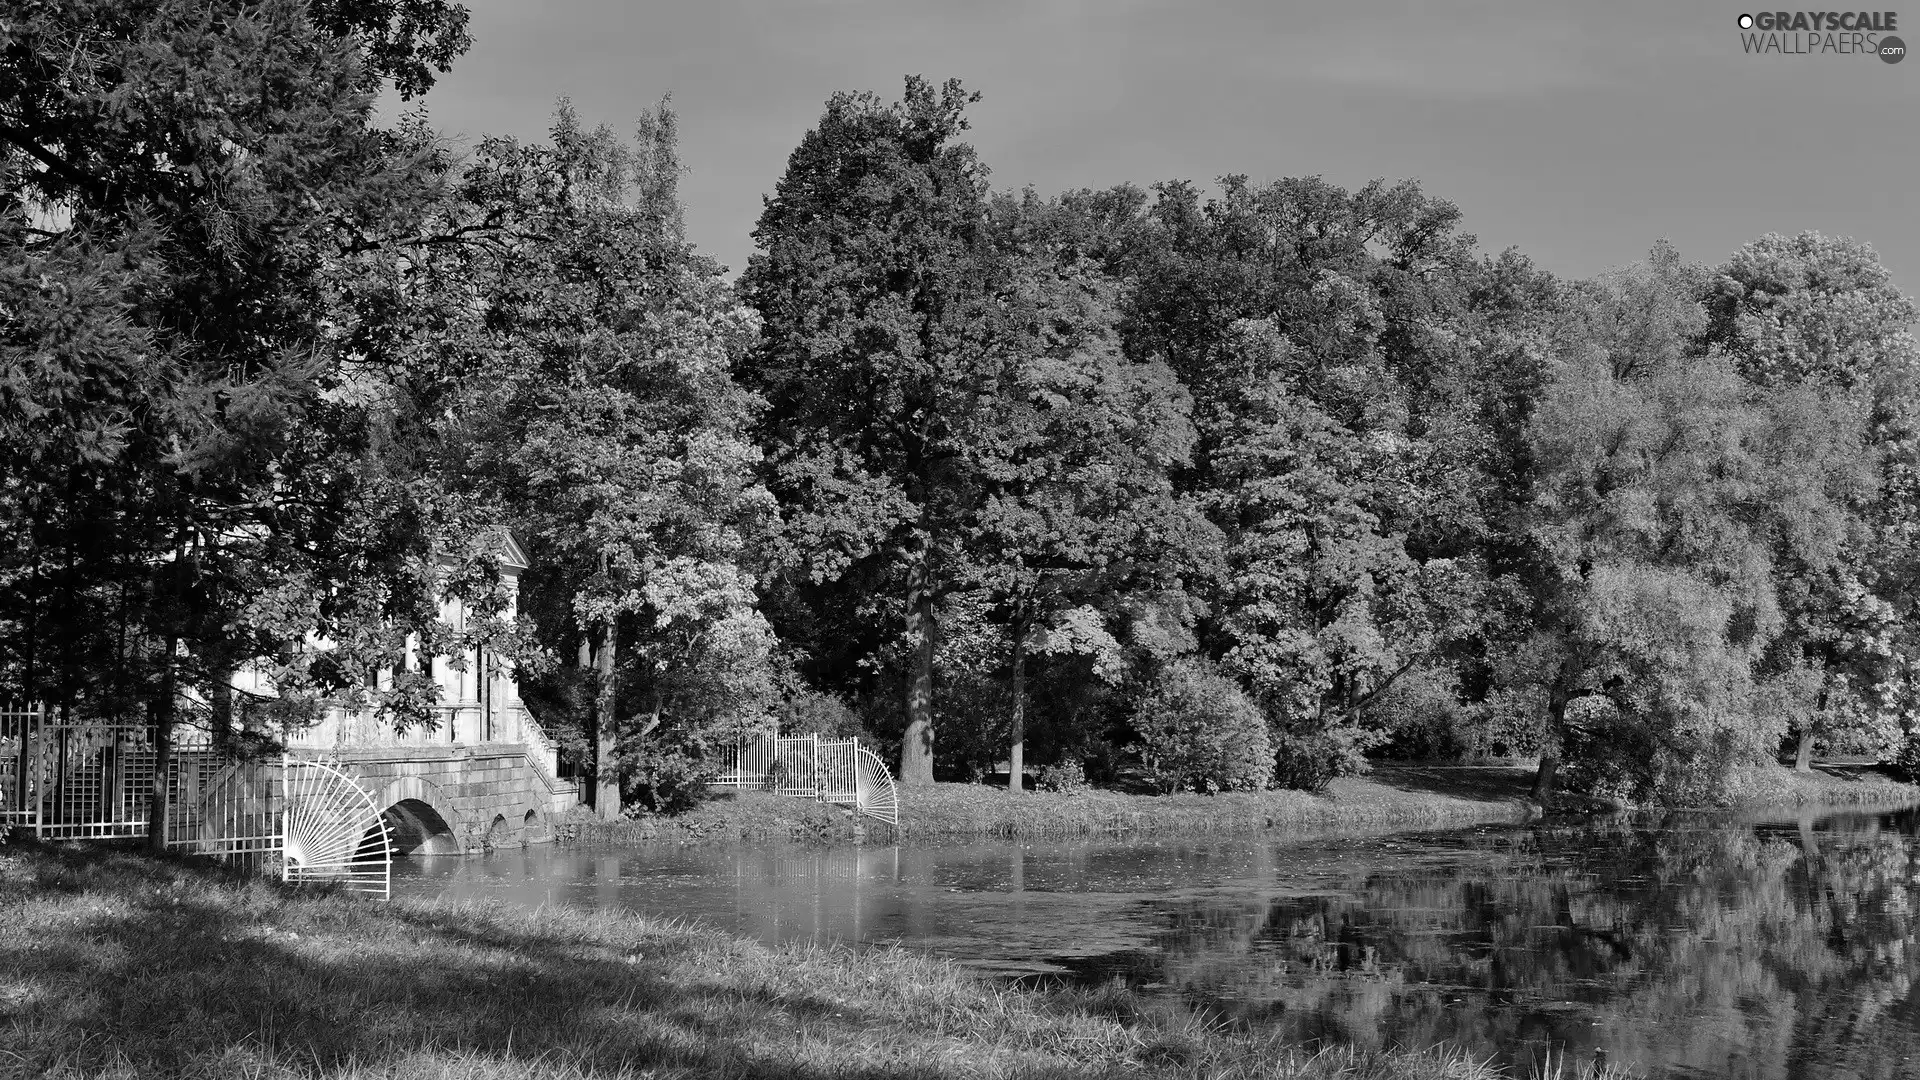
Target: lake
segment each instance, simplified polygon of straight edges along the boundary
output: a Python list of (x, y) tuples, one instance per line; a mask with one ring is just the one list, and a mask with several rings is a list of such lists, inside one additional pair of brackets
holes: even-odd
[(1694, 814), (1659, 819), (1558, 822), (1357, 838), (1271, 838), (877, 847), (643, 845), (609, 849), (538, 847), (470, 859), (442, 857), (396, 861), (395, 895), (628, 909), (693, 921), (766, 942), (897, 943), (1028, 982), (1094, 985), (1115, 981), (1239, 1023), (1280, 1028), (1302, 1041), (1412, 1047), (1450, 1042), (1523, 1069), (1547, 1053), (1615, 1060), (1648, 1077), (1833, 1078), (1920, 1076), (1920, 946), (1914, 942), (1920, 870), (1920, 809), (1742, 818)]

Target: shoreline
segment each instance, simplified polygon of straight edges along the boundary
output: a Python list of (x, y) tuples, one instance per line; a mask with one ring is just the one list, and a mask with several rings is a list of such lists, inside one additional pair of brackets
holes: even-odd
[[(1561, 797), (1545, 808), (1529, 800), (1532, 768), (1515, 765), (1381, 764), (1366, 776), (1337, 779), (1323, 794), (1280, 789), (1257, 793), (1133, 795), (1098, 789), (1071, 794), (1026, 791), (1017, 796), (998, 786), (946, 783), (901, 791), (899, 827), (857, 818), (850, 811), (815, 801), (749, 792), (727, 793), (679, 816), (644, 815), (607, 824), (582, 813), (559, 824), (561, 843), (607, 845), (659, 842), (760, 843), (776, 841), (927, 844), (999, 840), (1064, 841), (1101, 838), (1249, 835), (1288, 829), (1311, 835), (1431, 830), (1492, 824), (1524, 824), (1546, 815), (1634, 812), (1638, 810), (1576, 797)], [(1699, 809), (1737, 812), (1920, 803), (1920, 786), (1899, 782), (1858, 766), (1835, 766), (1802, 774), (1786, 768), (1750, 767), (1737, 775), (1732, 805)]]
[(1403, 769), (1386, 778), (1376, 776), (1341, 778), (1319, 794), (1284, 789), (1255, 793), (1132, 795), (1097, 788), (1071, 794), (1030, 791), (1015, 795), (998, 786), (950, 783), (900, 791), (900, 826), (856, 818), (850, 811), (810, 800), (746, 792), (725, 794), (679, 816), (646, 815), (611, 823), (579, 817), (562, 823), (562, 843), (613, 844), (665, 841), (754, 843), (771, 841), (941, 843), (996, 839), (1067, 840), (1109, 837), (1242, 835), (1291, 828), (1321, 833), (1345, 830), (1428, 829), (1495, 823), (1520, 824), (1540, 815), (1540, 807), (1508, 796), (1509, 776), (1496, 786), (1437, 783)]

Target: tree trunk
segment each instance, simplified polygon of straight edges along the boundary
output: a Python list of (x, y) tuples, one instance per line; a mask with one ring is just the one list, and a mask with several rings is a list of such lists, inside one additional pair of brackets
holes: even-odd
[(1564, 689), (1555, 687), (1550, 700), (1548, 744), (1543, 749), (1530, 795), (1534, 802), (1544, 804), (1551, 795), (1560, 761), (1559, 754), (1568, 699)]
[(1811, 772), (1811, 759), (1815, 734), (1816, 718), (1824, 714), (1828, 696), (1828, 687), (1823, 683), (1816, 703), (1814, 712), (1803, 721), (1797, 750), (1795, 768), (1798, 772)]
[(150, 798), (148, 848), (155, 853), (165, 852), (167, 837), (168, 798), (167, 783), (171, 762), (171, 729), (174, 723), (175, 663), (176, 639), (169, 637), (165, 640), (164, 663), (158, 696), (153, 703), (154, 782)]
[(900, 781), (903, 787), (931, 785), (933, 781), (933, 665), (935, 638), (934, 600), (928, 579), (927, 556), (923, 545), (910, 569), (908, 585), (908, 633), (915, 640), (906, 693), (907, 726), (903, 738), (900, 761)]
[(234, 672), (229, 665), (218, 665), (211, 675), (209, 690), (210, 722), (210, 740), (215, 757), (220, 760), (225, 757), (231, 745), (233, 710), (233, 689), (231, 684)]
[(1009, 792), (1023, 792), (1024, 752), (1024, 653), (1025, 621), (1015, 621), (1012, 662), (1012, 709), (1009, 763)]
[(614, 680), (616, 639), (614, 620), (609, 620), (605, 625), (596, 658), (598, 681), (595, 711), (596, 749), (594, 806), (602, 820), (612, 821), (618, 818), (621, 809), (619, 781), (616, 763), (615, 714), (616, 697)]
[(1531, 791), (1531, 797), (1534, 802), (1544, 804), (1551, 794), (1559, 765), (1559, 759), (1557, 755), (1549, 753), (1542, 753)]

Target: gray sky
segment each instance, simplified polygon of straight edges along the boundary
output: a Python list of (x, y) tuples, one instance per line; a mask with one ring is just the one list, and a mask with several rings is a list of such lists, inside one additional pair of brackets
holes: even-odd
[[(468, 0), (476, 46), (425, 100), (436, 125), (452, 134), (542, 136), (556, 97), (571, 96), (585, 121), (627, 129), (638, 112), (670, 90), (680, 117), (689, 238), (737, 271), (752, 249), (750, 230), (788, 155), (835, 89), (872, 90), (897, 100), (905, 73), (960, 80), (983, 93), (969, 135), (1002, 189), (1031, 184), (1042, 192), (1244, 172), (1256, 181), (1316, 174), (1349, 188), (1375, 177), (1419, 179), (1429, 193), (1455, 201), (1486, 250), (1517, 246), (1554, 272), (1581, 277), (1641, 257), (1657, 237), (1670, 236), (1689, 260), (1716, 261), (1763, 232), (1814, 229), (1868, 240), (1908, 293), (1920, 290), (1920, 58), (1889, 65), (1870, 55), (1744, 55), (1736, 21), (1743, 1), (1563, 3), (1554, 0), (1288, 3), (1278, 0), (712, 0)], [(1899, 35), (1920, 44), (1920, 8), (1900, 13)]]

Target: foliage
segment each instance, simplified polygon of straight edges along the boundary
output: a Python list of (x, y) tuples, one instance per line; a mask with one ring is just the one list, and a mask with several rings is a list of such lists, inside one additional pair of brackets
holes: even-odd
[(1370, 699), (1417, 665), (1475, 663), (1513, 588), (1495, 573), (1490, 517), (1500, 511), (1501, 446), (1484, 414), (1503, 407), (1527, 365), (1513, 363), (1514, 343), (1476, 311), (1529, 284), (1525, 267), (1484, 267), (1470, 257), (1471, 239), (1455, 232), (1458, 210), (1408, 184), (1344, 190), (1317, 179), (1288, 179), (1259, 188), (1230, 176), (1212, 201), (1184, 182), (1158, 185), (1151, 200), (1127, 188), (1077, 199), (1107, 225), (1098, 249), (1129, 285), (1124, 337), (1132, 355), (1163, 357), (1194, 395), (1198, 439), (1193, 470), (1180, 478), (1224, 534), (1218, 569), (1198, 591), (1210, 613), (1199, 629), (1202, 648), (1242, 679), (1281, 732), (1297, 735), (1302, 754), (1336, 760), (1313, 736), (1358, 725)]
[(1268, 735), (1266, 717), (1233, 679), (1200, 662), (1183, 659), (1167, 665), (1140, 696), (1132, 720), (1147, 767), (1163, 791), (1172, 792), (1191, 788), (1203, 792), (1264, 790), (1274, 770), (1274, 751)]
[(865, 729), (860, 717), (840, 694), (798, 686), (788, 691), (776, 708), (779, 734), (786, 735), (818, 734), (824, 738), (838, 739), (863, 736)]
[[(511, 644), (497, 573), (472, 540), (497, 522), (444, 482), (431, 390), (436, 380), (403, 349), (343, 332), (357, 320), (353, 287), (391, 238), (414, 232), (439, 183), (440, 161), (429, 139), (373, 126), (371, 91), (385, 78), (422, 91), (465, 47), (463, 10), (441, 3), (96, 3), (74, 0), (11, 11), (0, 33), (0, 78), (8, 119), (0, 128), (0, 289), (5, 289), (6, 517), (10, 527), (0, 560), (0, 669), (9, 692), (118, 715), (145, 706), (165, 739), (183, 696), (213, 701), (216, 741), (228, 733), (231, 678), (252, 667), (285, 693), (356, 701), (375, 670), (394, 671), (377, 703), (400, 724), (426, 720), (433, 704), (430, 681), (407, 669), (408, 639), (432, 654)], [(479, 616), (462, 632), (440, 623), (439, 599), (458, 594)]]
[(1903, 614), (1914, 608), (1912, 564), (1916, 500), (1912, 464), (1917, 431), (1913, 401), (1920, 356), (1909, 329), (1920, 311), (1894, 284), (1869, 247), (1856, 241), (1805, 233), (1792, 237), (1772, 233), (1742, 247), (1720, 269), (1705, 298), (1710, 321), (1707, 339), (1734, 357), (1744, 378), (1764, 387), (1795, 387), (1832, 408), (1846, 409), (1857, 437), (1870, 455), (1878, 484), (1860, 488), (1847, 508), (1849, 519), (1841, 553), (1826, 561), (1793, 566), (1782, 590), (1788, 623), (1775, 668), (1806, 670), (1818, 686), (1794, 725), (1804, 748), (1816, 740), (1878, 748), (1888, 742), (1901, 717), (1881, 690), (1892, 675), (1894, 657), (1914, 647)]
[(1036, 787), (1041, 791), (1065, 795), (1075, 795), (1092, 789), (1080, 762), (1069, 760), (1041, 767), (1038, 771), (1035, 779)]
[[(728, 374), (758, 332), (755, 315), (735, 303), (714, 264), (684, 244), (679, 223), (674, 115), (666, 105), (644, 117), (634, 146), (603, 128), (586, 132), (563, 102), (546, 147), (498, 139), (484, 142), (445, 212), (444, 230), (497, 230), (496, 242), (419, 252), (419, 274), (465, 292), (458, 344), (479, 360), (467, 405), (465, 474), (528, 538), (542, 571), (527, 580), (527, 606), (539, 615), (543, 642), (552, 656), (574, 657), (597, 673), (592, 711), (549, 714), (565, 741), (593, 745), (600, 798), (619, 799), (622, 777), (659, 806), (696, 797), (695, 761), (749, 729), (771, 728), (777, 669), (773, 636), (758, 611), (753, 571), (743, 554), (772, 512), (766, 494), (752, 478), (760, 453), (743, 435), (757, 407)], [(568, 693), (546, 696), (565, 706)]]
[[(674, 739), (672, 731), (667, 737), (651, 739), (625, 751), (622, 758), (624, 786), (622, 805), (632, 806), (642, 801), (650, 812), (660, 814), (685, 813), (711, 797), (710, 782), (721, 774), (720, 757), (710, 752), (696, 757), (682, 741)], [(697, 750), (712, 751), (713, 747), (703, 742)]]
[(761, 438), (770, 451), (772, 487), (785, 504), (789, 573), (803, 581), (853, 592), (861, 617), (904, 626), (906, 732), (900, 761), (903, 784), (932, 781), (935, 604), (953, 580), (961, 520), (971, 511), (976, 487), (968, 458), (989, 422), (1004, 351), (995, 347), (995, 296), (1002, 275), (984, 230), (985, 174), (970, 147), (956, 141), (970, 96), (953, 80), (940, 88), (909, 77), (901, 103), (889, 106), (872, 95), (838, 94), (796, 149), (754, 232), (760, 247), (741, 279), (741, 293), (765, 321), (763, 342), (740, 367), (741, 380), (770, 404)]
[(1445, 760), (1463, 758), (1474, 750), (1469, 722), (1460, 715), (1468, 709), (1460, 704), (1453, 672), (1434, 668), (1412, 669), (1371, 701), (1363, 716), (1368, 727), (1382, 734), (1381, 756), (1425, 760)]
[(1270, 739), (1274, 759), (1273, 782), (1280, 787), (1313, 792), (1323, 791), (1334, 779), (1365, 774), (1371, 769), (1365, 754), (1378, 740), (1379, 734), (1350, 726), (1344, 726), (1306, 733), (1275, 730)]
[(1555, 380), (1535, 413), (1534, 442), (1538, 471), (1532, 535), (1543, 560), (1534, 671), (1553, 694), (1553, 717), (1584, 782), (1627, 799), (1708, 797), (1726, 766), (1770, 759), (1786, 724), (1781, 712), (1764, 707), (1789, 675), (1768, 664), (1792, 611), (1781, 594), (1794, 567), (1830, 567), (1841, 560), (1849, 525), (1847, 508), (1871, 486), (1870, 466), (1847, 409), (1796, 386), (1765, 387), (1743, 380), (1727, 357), (1694, 346), (1707, 321), (1697, 301), (1701, 274), (1662, 245), (1646, 263), (1604, 280), (1587, 293), (1565, 339)]

